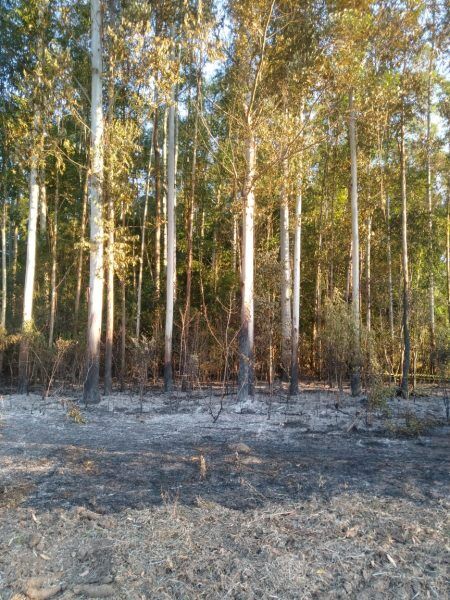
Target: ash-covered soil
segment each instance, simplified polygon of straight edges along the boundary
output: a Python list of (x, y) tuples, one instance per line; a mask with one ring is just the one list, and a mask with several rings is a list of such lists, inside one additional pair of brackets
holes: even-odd
[(448, 517), (450, 440), (442, 398), (436, 396), (407, 401), (392, 400), (380, 411), (368, 411), (364, 402), (312, 388), (287, 405), (285, 398), (262, 395), (243, 407), (227, 396), (217, 421), (213, 421), (220, 408), (220, 398), (213, 394), (176, 394), (169, 398), (156, 392), (146, 395), (142, 404), (136, 396), (120, 394), (105, 398), (99, 406), (86, 408), (65, 397), (42, 400), (37, 396), (4, 396), (0, 402), (0, 598), (71, 598), (96, 597), (125, 598), (444, 598), (448, 597), (449, 539)]

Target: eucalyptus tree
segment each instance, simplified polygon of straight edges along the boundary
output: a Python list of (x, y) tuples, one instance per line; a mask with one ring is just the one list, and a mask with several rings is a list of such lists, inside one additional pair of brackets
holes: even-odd
[(90, 267), (87, 338), (87, 370), (84, 385), (83, 399), (87, 403), (98, 403), (100, 399), (99, 385), (100, 347), (102, 323), (104, 277), (103, 266), (104, 225), (103, 220), (103, 197), (102, 193), (103, 177), (103, 131), (104, 127), (102, 82), (103, 78), (102, 39), (102, 15), (101, 0), (91, 0), (90, 8), (91, 12), (91, 143), (90, 147), (91, 171), (89, 186), (90, 216)]

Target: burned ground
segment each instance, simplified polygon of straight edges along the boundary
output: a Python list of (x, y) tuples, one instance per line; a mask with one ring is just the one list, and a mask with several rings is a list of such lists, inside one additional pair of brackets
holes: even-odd
[[(287, 407), (284, 398), (275, 399), (269, 407), (265, 396), (251, 406), (239, 407), (228, 401), (215, 424), (210, 413), (218, 410), (219, 399), (213, 395), (164, 397), (158, 394), (148, 395), (142, 407), (136, 397), (120, 395), (103, 400), (99, 407), (73, 409), (72, 399), (11, 396), (3, 399), (0, 445), (1, 475), (0, 486), (0, 589), (4, 599), (22, 593), (31, 598), (50, 590), (57, 597), (178, 598), (247, 598), (396, 597), (400, 598), (445, 597), (448, 567), (448, 538), (449, 438), (442, 401), (438, 396), (406, 404), (393, 400), (388, 412), (368, 414), (359, 402), (341, 397), (337, 408), (333, 394), (317, 392), (302, 395)], [(392, 422), (414, 419), (428, 422), (428, 430), (415, 437), (393, 435)]]

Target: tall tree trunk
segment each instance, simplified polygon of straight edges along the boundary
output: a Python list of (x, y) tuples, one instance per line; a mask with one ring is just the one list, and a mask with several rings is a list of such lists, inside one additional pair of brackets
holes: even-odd
[(163, 135), (162, 158), (162, 179), (163, 183), (162, 188), (162, 222), (163, 226), (162, 243), (163, 247), (162, 258), (164, 270), (167, 268), (167, 237), (168, 233), (167, 218), (167, 157), (168, 135), (168, 108), (165, 107), (163, 115)]
[[(126, 372), (126, 279), (122, 274), (121, 281), (121, 345), (120, 368), (120, 388), (123, 392)], [(126, 222), (126, 215), (124, 202), (122, 200), (121, 213), (121, 219), (122, 229), (125, 230)]]
[(292, 344), (291, 367), (290, 395), (298, 395), (299, 375), (298, 353), (299, 343), (300, 313), (301, 267), (301, 244), (302, 222), (302, 188), (303, 184), (302, 173), (302, 165), (300, 161), (300, 175), (297, 193), (295, 211), (294, 255), (293, 258), (293, 295), (292, 318)]
[(366, 300), (367, 304), (366, 311), (366, 327), (369, 332), (371, 331), (371, 312), (372, 308), (371, 289), (371, 247), (372, 225), (372, 217), (368, 215), (367, 222), (367, 237), (366, 260)]
[(19, 231), (18, 226), (15, 222), (13, 229), (13, 246), (12, 269), (12, 314), (13, 320), (16, 316), (16, 290), (17, 278), (18, 256), (18, 245)]
[(50, 310), (49, 333), (48, 343), (50, 350), (53, 346), (55, 323), (56, 318), (57, 298), (56, 277), (57, 279), (57, 248), (58, 226), (59, 196), (59, 171), (57, 166), (56, 170), (55, 185), (54, 214), (53, 215), (53, 221), (51, 229), (51, 257), (52, 261), (51, 268), (51, 279), (50, 283), (51, 287)]
[(351, 165), (351, 204), (352, 226), (352, 302), (354, 337), (354, 355), (352, 361), (351, 386), (351, 391), (353, 396), (358, 396), (361, 392), (361, 379), (360, 374), (361, 362), (360, 339), (360, 293), (359, 284), (360, 280), (359, 275), (359, 240), (358, 207), (357, 158), (356, 123), (356, 119), (353, 103), (353, 90), (350, 90), (349, 97), (349, 138)]
[(408, 254), (407, 231), (407, 203), (406, 180), (406, 163), (404, 131), (404, 109), (402, 106), (400, 141), (400, 163), (401, 185), (402, 213), (402, 264), (403, 286), (403, 336), (404, 340), (403, 359), (402, 377), (401, 384), (401, 392), (403, 397), (407, 398), (409, 394), (410, 345), (409, 318), (410, 286), (409, 281)]
[(432, 184), (431, 157), (431, 104), (432, 82), (433, 53), (434, 49), (434, 38), (430, 55), (428, 78), (427, 103), (427, 129), (426, 152), (426, 192), (428, 216), (429, 250), (429, 323), (430, 345), (430, 370), (433, 374), (435, 371), (436, 338), (435, 333), (435, 295), (434, 272), (434, 268), (433, 217)]
[(88, 194), (89, 168), (89, 164), (87, 164), (86, 173), (83, 189), (82, 202), (82, 211), (80, 227), (80, 232), (81, 238), (78, 251), (77, 266), (76, 294), (75, 297), (74, 322), (74, 336), (76, 337), (78, 333), (78, 324), (80, 305), (82, 285), (83, 267), (83, 261), (85, 238), (85, 234), (87, 218)]
[(112, 391), (112, 360), (113, 348), (114, 326), (114, 203), (113, 196), (110, 189), (108, 191), (108, 234), (107, 257), (106, 306), (106, 325), (105, 348), (105, 362), (104, 389), (105, 395), (110, 395)]
[(20, 345), (19, 356), (18, 393), (26, 393), (28, 388), (28, 370), (29, 338), (30, 332), (33, 326), (33, 304), (36, 258), (37, 223), (38, 219), (39, 197), (38, 170), (38, 160), (37, 149), (33, 147), (32, 151), (29, 178), (29, 209), (27, 235), (27, 248), (25, 278), (23, 307), (22, 334)]
[(256, 161), (256, 143), (251, 114), (247, 118), (248, 134), (246, 156), (247, 168), (243, 199), (244, 201), (243, 214), (241, 284), (242, 293), (241, 308), (241, 328), (239, 342), (240, 358), (239, 362), (238, 395), (239, 400), (245, 402), (254, 392), (254, 278), (254, 217), (255, 207), (254, 184)]
[(152, 152), (152, 143), (149, 150), (149, 157), (146, 182), (144, 204), (141, 231), (141, 243), (139, 261), (138, 283), (137, 294), (136, 325), (136, 338), (138, 341), (140, 336), (141, 322), (142, 292), (143, 276), (144, 258), (146, 243), (146, 232), (148, 209), (149, 199), (150, 179)]
[(90, 273), (88, 315), (87, 346), (87, 372), (84, 384), (84, 392), (83, 396), (86, 403), (96, 403), (100, 402), (99, 385), (100, 346), (102, 323), (103, 293), (104, 280), (103, 265), (103, 216), (102, 195), (103, 173), (103, 117), (102, 94), (102, 43), (101, 39), (102, 23), (101, 0), (91, 0), (91, 58), (92, 80), (91, 105), (91, 176), (89, 188), (90, 202)]
[[(158, 128), (159, 112), (157, 103), (156, 105), (154, 115), (153, 141), (154, 147), (154, 161), (155, 183), (155, 212), (156, 210), (155, 219), (155, 286), (156, 298), (159, 299), (160, 295), (161, 269), (161, 189), (160, 154)], [(158, 103), (158, 98), (156, 97), (154, 102)]]
[(450, 326), (450, 194), (449, 183), (447, 186), (447, 212), (446, 235), (446, 260), (447, 282), (447, 303), (448, 321)]
[(172, 356), (173, 320), (174, 306), (174, 298), (175, 276), (174, 268), (175, 264), (175, 250), (176, 246), (175, 233), (175, 93), (173, 90), (172, 97), (172, 102), (169, 108), (168, 127), (168, 157), (167, 180), (167, 225), (168, 229), (167, 250), (166, 295), (165, 341), (164, 366), (164, 386), (166, 392), (171, 391), (173, 387)]
[(289, 232), (289, 199), (288, 168), (287, 161), (283, 160), (283, 174), (284, 180), (280, 208), (280, 249), (281, 271), (281, 361), (282, 377), (284, 381), (288, 381), (291, 359), (292, 350), (291, 345), (292, 321), (291, 314), (291, 276), (290, 255)]
[[(6, 336), (6, 317), (7, 295), (7, 272), (6, 249), (7, 210), (6, 195), (6, 189), (3, 198), (1, 229), (1, 253), (2, 257), (1, 266), (1, 295), (0, 328), (0, 337)], [(3, 370), (3, 359), (4, 355), (3, 344), (0, 353), (0, 379), (1, 381)], [(6, 188), (6, 181), (4, 187)]]

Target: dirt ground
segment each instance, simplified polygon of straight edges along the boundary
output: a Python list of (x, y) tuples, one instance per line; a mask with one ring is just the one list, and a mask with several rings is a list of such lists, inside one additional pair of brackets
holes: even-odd
[(232, 397), (225, 397), (220, 415), (220, 396), (215, 392), (166, 396), (156, 391), (145, 395), (141, 403), (136, 395), (119, 394), (104, 398), (99, 406), (85, 408), (69, 397), (9, 396), (0, 397), (0, 598), (6, 600), (58, 598), (176, 599), (343, 598), (374, 599), (449, 598), (449, 467), (450, 433), (442, 397), (433, 394), (406, 401), (393, 399), (380, 410), (368, 410), (366, 402), (310, 386), (289, 404), (282, 393), (272, 397), (261, 392), (254, 402), (239, 406)]

